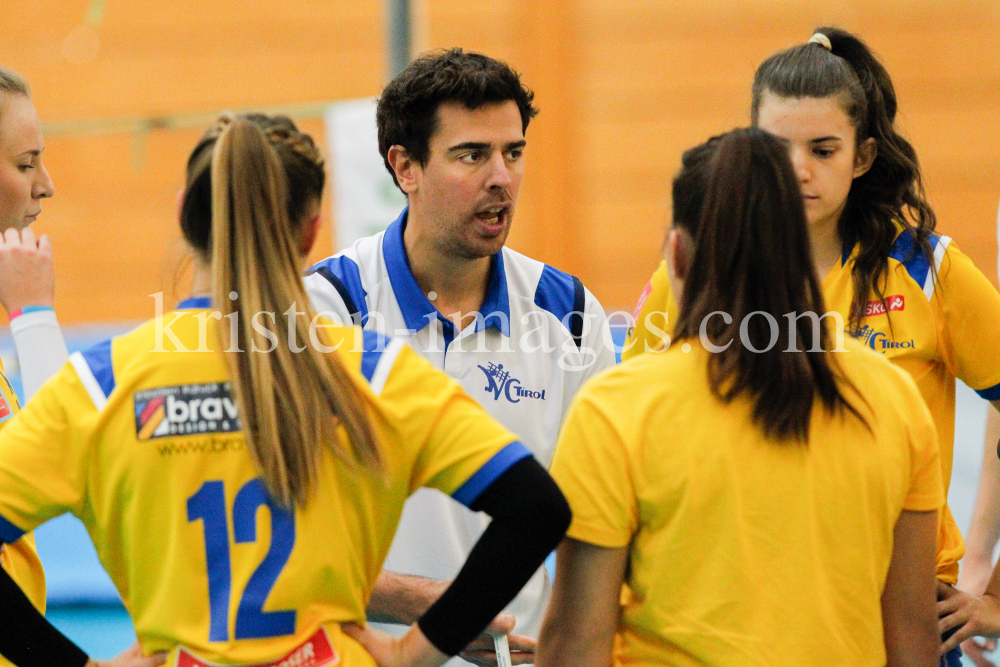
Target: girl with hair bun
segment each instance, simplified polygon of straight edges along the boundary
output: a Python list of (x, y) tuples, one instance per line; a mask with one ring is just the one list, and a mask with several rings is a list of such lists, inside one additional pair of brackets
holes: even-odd
[[(934, 418), (940, 441), (945, 491), (951, 478), (954, 437), (956, 376), (1000, 410), (1000, 294), (949, 237), (936, 232), (936, 216), (925, 198), (916, 151), (896, 130), (897, 97), (889, 74), (868, 47), (854, 34), (835, 28), (818, 28), (813, 39), (769, 57), (757, 68), (752, 89), (751, 115), (753, 124), (781, 138), (788, 149), (799, 181), (809, 227), (812, 252), (827, 306), (840, 315), (847, 332), (912, 375)], [(939, 526), (936, 574), (942, 599), (953, 595), (965, 543), (946, 505)], [(658, 326), (655, 312), (668, 312), (671, 294), (663, 287), (642, 304), (626, 358), (656, 346), (671, 326)], [(960, 651), (954, 649), (941, 659), (945, 665), (958, 665)], [(652, 284), (664, 284), (654, 276)]]
[[(183, 235), (195, 254), (194, 293), (174, 311), (73, 356), (0, 435), (0, 542), (11, 543), (47, 519), (70, 511), (83, 521), (130, 614), (146, 661), (185, 666), (290, 664), (314, 667), (437, 667), (461, 651), (491, 624), (559, 542), (569, 522), (569, 508), (553, 481), (516, 437), (490, 418), (458, 385), (398, 340), (333, 324), (312, 311), (300, 274), (316, 235), (325, 176), (323, 161), (313, 141), (285, 117), (226, 114), (206, 133), (189, 158), (180, 218)], [(459, 575), (402, 638), (389, 637), (365, 625), (365, 605), (388, 551), (407, 496), (426, 485), (494, 517)], [(0, 596), (0, 651), (7, 619), (40, 619), (23, 596)], [(88, 656), (68, 649), (56, 657), (32, 654), (16, 664), (83, 666)], [(509, 633), (513, 620), (501, 616), (499, 624)]]
[(539, 640), (539, 667), (604, 667), (608, 665), (746, 665), (890, 667), (926, 667), (935, 661), (938, 647), (933, 571), (938, 508), (944, 500), (936, 430), (910, 376), (832, 328), (806, 319), (777, 333), (787, 313), (823, 313), (826, 306), (815, 271), (799, 184), (782, 141), (756, 128), (735, 131), (685, 153), (683, 169), (674, 182), (674, 218), (667, 245), (668, 279), (680, 298), (674, 344), (660, 354), (647, 354), (606, 372), (583, 387), (570, 408), (550, 470), (569, 500), (574, 520), (558, 551), (553, 596)]

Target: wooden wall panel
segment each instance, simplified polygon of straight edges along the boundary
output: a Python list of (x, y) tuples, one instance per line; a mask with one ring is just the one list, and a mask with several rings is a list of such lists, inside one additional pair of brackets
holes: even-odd
[[(815, 25), (835, 24), (859, 32), (880, 55), (894, 78), (899, 98), (901, 125), (921, 156), (931, 201), (939, 215), (939, 229), (954, 237), (996, 283), (996, 211), (1000, 195), (1000, 138), (994, 130), (1000, 120), (1000, 55), (992, 46), (1000, 37), (1000, 4), (993, 2), (954, 3), (932, 2), (843, 3), (755, 2), (647, 2), (615, 3), (603, 0), (579, 1), (580, 68), (572, 74), (579, 83), (579, 140), (588, 159), (580, 169), (588, 204), (579, 223), (588, 233), (591, 256), (574, 258), (572, 267), (611, 308), (630, 304), (658, 260), (665, 221), (669, 211), (669, 184), (683, 150), (717, 132), (748, 122), (749, 89), (755, 66), (770, 53), (807, 39)], [(662, 215), (652, 214), (660, 201)]]
[[(749, 88), (755, 66), (770, 53), (807, 39), (815, 25), (836, 24), (858, 32), (877, 50), (894, 78), (899, 96), (901, 125), (918, 150), (942, 231), (954, 237), (991, 279), (996, 280), (996, 213), (1000, 190), (1000, 1), (850, 1), (750, 0), (498, 0), (484, 4), (463, 0), (415, 0), (418, 49), (461, 46), (505, 59), (522, 72), (542, 111), (528, 131), (527, 174), (510, 242), (514, 248), (580, 276), (609, 309), (630, 307), (658, 260), (670, 204), (669, 188), (683, 149), (748, 121)], [(377, 95), (384, 79), (382, 4), (331, 0), (300, 0), (294, 3), (153, 0), (141, 3), (107, 0), (103, 20), (92, 27), (101, 44), (93, 60), (80, 59), (66, 39), (85, 27), (88, 0), (22, 0), (6, 4), (0, 31), (0, 62), (25, 74), (33, 84), (36, 103), (44, 121), (116, 116), (139, 116)], [(199, 132), (151, 132), (136, 162), (134, 142), (129, 136), (50, 138), (46, 157), (56, 183), (58, 197), (47, 203), (37, 228), (52, 233), (57, 246), (59, 315), (67, 322), (146, 318), (152, 292), (171, 288), (180, 255), (174, 198), (183, 178), (183, 163)], [(333, 244), (327, 226), (315, 255), (328, 253)], [(307, 127), (322, 141), (322, 123), (312, 120)]]
[(545, 4), (522, 0), (477, 5), (459, 0), (425, 0), (425, 47), (460, 45), (509, 60), (536, 91), (542, 112), (529, 131), (528, 172), (510, 245), (579, 275), (609, 308), (629, 308), (657, 263), (669, 210), (669, 186), (683, 150), (714, 134), (748, 122), (749, 91), (755, 66), (771, 53), (807, 39), (816, 25), (835, 24), (860, 33), (880, 55), (894, 78), (900, 102), (900, 122), (921, 156), (930, 197), (939, 214), (941, 230), (955, 238), (992, 280), (996, 280), (995, 219), (1000, 193), (1000, 136), (992, 130), (1000, 120), (1000, 53), (994, 47), (1000, 37), (1000, 3), (983, 0), (965, 3), (891, 1), (886, 3), (778, 0), (765, 3), (754, 1), (572, 0)]
[[(90, 3), (82, 0), (21, 0), (5, 4), (0, 29), (0, 63), (24, 74), (32, 84), (35, 103), (44, 122), (116, 117), (135, 117), (291, 104), (376, 95), (384, 76), (381, 4), (333, 0), (304, 0), (278, 4), (261, 0), (180, 2), (107, 0), (102, 21), (91, 26), (85, 21)], [(137, 146), (130, 135), (54, 137), (47, 139), (46, 160), (56, 186), (56, 198), (46, 202), (36, 228), (53, 236), (57, 260), (57, 306), (62, 322), (137, 320), (152, 316), (152, 292), (184, 297), (183, 271), (177, 285), (177, 266), (184, 254), (176, 216), (176, 194), (183, 184), (185, 161), (202, 131), (153, 131)], [(82, 62), (66, 49), (69, 36), (83, 30), (95, 33), (100, 43), (92, 60)], [(329, 255), (334, 245), (328, 220), (313, 252), (316, 258)], [(325, 142), (321, 120), (299, 123), (321, 143)]]

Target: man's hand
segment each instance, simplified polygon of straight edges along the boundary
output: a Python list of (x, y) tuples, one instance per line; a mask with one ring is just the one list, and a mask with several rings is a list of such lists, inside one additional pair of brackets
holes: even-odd
[(537, 640), (530, 637), (511, 634), (515, 626), (515, 617), (509, 613), (501, 613), (486, 629), (483, 633), (466, 648), (459, 656), (465, 660), (475, 665), (483, 667), (496, 667), (498, 663), (493, 640), (493, 636), (507, 635), (512, 665), (533, 664)]
[(939, 630), (941, 635), (954, 628), (959, 629), (941, 645), (939, 652), (943, 655), (971, 637), (975, 636), (988, 637), (1000, 637), (1000, 600), (989, 593), (979, 596), (975, 596), (938, 581), (938, 596), (937, 611), (939, 618)]
[(404, 637), (395, 637), (374, 628), (369, 624), (362, 628), (354, 623), (346, 623), (341, 626), (344, 633), (359, 642), (375, 660), (379, 667), (441, 667), (449, 658), (434, 647), (416, 624), (412, 625), (409, 632)]
[[(448, 587), (451, 582), (383, 571), (378, 577), (366, 610), (369, 622), (388, 623), (411, 625), (417, 621)], [(492, 637), (498, 635), (507, 635), (513, 665), (533, 664), (537, 640), (528, 636), (511, 635), (515, 625), (515, 617), (508, 613), (501, 613), (461, 655), (462, 658), (478, 666), (496, 667), (497, 661)]]
[(138, 641), (129, 648), (111, 660), (103, 661), (95, 661), (92, 659), (88, 661), (86, 667), (156, 667), (163, 664), (166, 660), (167, 656), (167, 652), (158, 652), (148, 656), (144, 656)]
[(9, 313), (27, 306), (52, 306), (54, 302), (54, 274), (51, 242), (46, 234), (36, 240), (34, 232), (29, 228), (19, 230), (9, 227), (0, 237), (0, 303)]
[[(961, 590), (976, 596), (982, 595), (991, 577), (992, 571), (991, 563), (987, 560), (970, 558), (971, 554), (967, 554), (962, 563), (961, 577), (958, 585)], [(992, 638), (986, 639), (971, 637), (960, 644), (961, 648), (965, 655), (978, 667), (996, 667), (998, 666), (984, 654), (997, 650), (997, 640)]]

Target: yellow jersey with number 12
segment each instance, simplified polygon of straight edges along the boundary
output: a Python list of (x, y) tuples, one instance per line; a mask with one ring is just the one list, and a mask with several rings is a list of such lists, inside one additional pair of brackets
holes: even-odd
[[(884, 288), (885, 304), (871, 296), (858, 336), (868, 348), (884, 356), (911, 374), (936, 423), (941, 451), (942, 471), (946, 495), (952, 471), (955, 427), (955, 381), (957, 377), (987, 400), (1000, 400), (1000, 294), (949, 237), (934, 234), (930, 240), (934, 253), (933, 264), (920, 252), (913, 253), (913, 234), (906, 230), (898, 236), (890, 252), (889, 269)], [(656, 323), (657, 312), (668, 312), (677, 307), (667, 277), (665, 263), (661, 263), (647, 289), (651, 291), (636, 318), (636, 327), (627, 340), (623, 360), (663, 346), (663, 333), (648, 326), (647, 320)], [(847, 324), (854, 291), (851, 274), (858, 249), (846, 249), (843, 256), (821, 281), (827, 309), (839, 312)], [(957, 584), (958, 562), (964, 554), (964, 540), (947, 506), (943, 508), (938, 540), (937, 578), (947, 583)], [(660, 328), (670, 333), (670, 326)]]
[(330, 325), (317, 331), (317, 342), (335, 348), (365, 398), (386, 467), (385, 478), (324, 453), (317, 483), (305, 507), (285, 508), (271, 500), (246, 448), (237, 406), (231, 392), (208, 303), (197, 298), (136, 330), (71, 356), (70, 362), (36, 394), (18, 419), (0, 434), (0, 539), (6, 541), (67, 510), (84, 521), (102, 562), (124, 600), (144, 652), (171, 651), (168, 664), (192, 667), (214, 664), (294, 664), (298, 667), (334, 665), (373, 667), (374, 662), (359, 644), (341, 632), (340, 622), (364, 622), (367, 600), (390, 545), (406, 498), (420, 486), (433, 487), (467, 504), (513, 464), (530, 455), (515, 436), (491, 419), (459, 386), (402, 343), (356, 329)]

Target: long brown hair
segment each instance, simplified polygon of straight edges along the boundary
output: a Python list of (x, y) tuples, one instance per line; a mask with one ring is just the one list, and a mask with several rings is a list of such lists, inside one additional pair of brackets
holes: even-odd
[[(381, 470), (382, 459), (366, 410), (366, 399), (347, 371), (338, 353), (326, 354), (310, 345), (309, 327), (313, 314), (300, 275), (299, 237), (308, 206), (319, 201), (324, 183), (323, 161), (311, 139), (284, 117), (222, 116), (194, 150), (188, 164), (188, 185), (182, 207), (182, 228), (187, 239), (204, 260), (212, 260), (214, 305), (226, 315), (236, 312), (239, 325), (235, 338), (226, 322), (217, 327), (250, 452), (273, 498), (285, 505), (304, 504), (317, 480), (320, 458), (324, 447), (343, 460)], [(306, 319), (295, 317), (295, 330), (286, 335), (278, 322), (289, 306), (305, 312)], [(259, 326), (268, 330), (278, 342), (255, 330)], [(342, 424), (347, 438), (342, 440), (336, 429)]]
[(855, 331), (860, 327), (871, 293), (884, 302), (883, 283), (888, 271), (888, 257), (900, 229), (911, 231), (915, 240), (912, 252), (923, 252), (934, 271), (933, 251), (928, 240), (936, 227), (936, 217), (925, 196), (917, 155), (912, 145), (896, 131), (897, 102), (894, 87), (887, 71), (864, 42), (849, 32), (837, 28), (821, 27), (814, 31), (827, 36), (833, 50), (816, 43), (798, 45), (768, 57), (756, 71), (752, 91), (751, 118), (756, 126), (764, 92), (787, 98), (838, 96), (856, 132), (857, 145), (871, 137), (876, 141), (877, 155), (869, 171), (854, 180), (838, 225), (839, 235), (846, 248), (860, 247), (852, 272), (854, 291), (849, 320), (849, 329)]
[[(773, 342), (773, 333), (767, 315), (780, 322), (790, 314), (826, 313), (820, 283), (814, 272), (807, 225), (798, 182), (785, 147), (776, 137), (756, 128), (733, 130), (685, 153), (683, 169), (675, 180), (675, 190), (704, 190), (704, 201), (697, 214), (675, 214), (674, 223), (695, 239), (695, 248), (684, 286), (675, 333), (677, 339), (699, 337), (703, 328), (712, 344), (727, 348), (710, 356), (708, 371), (712, 393), (727, 403), (746, 393), (753, 402), (753, 419), (770, 438), (807, 442), (813, 402), (817, 396), (829, 412), (845, 408), (865, 421), (843, 395), (837, 382), (845, 383), (832, 352), (827, 351), (830, 334), (820, 325), (818, 351), (810, 351), (814, 332), (808, 327), (796, 327), (787, 349)], [(718, 312), (731, 316), (729, 324)], [(746, 341), (740, 330), (746, 326)], [(692, 199), (688, 191), (681, 199)]]

